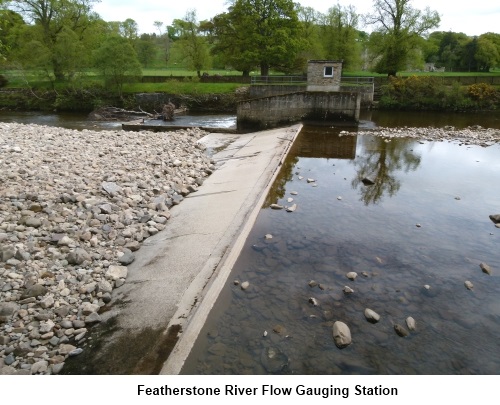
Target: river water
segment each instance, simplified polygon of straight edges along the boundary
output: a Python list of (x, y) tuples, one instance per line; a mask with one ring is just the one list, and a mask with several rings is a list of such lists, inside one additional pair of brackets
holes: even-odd
[[(395, 139), (388, 142), (372, 136), (339, 136), (340, 128), (305, 126), (289, 154), (248, 238), (245, 246), (182, 372), (190, 374), (500, 374), (500, 263), (499, 244), (500, 232), (487, 217), (491, 214), (499, 214), (500, 144), (488, 147), (458, 145), (454, 143)], [(373, 128), (377, 126), (454, 126), (461, 128), (471, 125), (500, 128), (500, 118), (491, 114), (451, 114), (373, 112), (362, 113), (360, 128)], [(81, 115), (37, 114), (0, 112), (0, 120), (77, 128), (120, 129), (120, 123), (93, 123)], [(349, 325), (353, 343), (342, 350), (336, 347), (332, 335), (332, 324), (339, 320)], [(416, 329), (406, 337), (400, 337), (394, 330), (395, 323), (406, 327), (405, 319), (410, 316), (416, 320)], [(381, 317), (377, 324), (367, 322), (363, 313), (366, 307), (376, 311)], [(295, 213), (270, 209), (272, 203), (284, 205), (298, 204)], [(227, 126), (234, 122), (234, 116), (217, 116), (217, 120)], [(478, 266), (486, 262), (493, 270), (492, 275), (484, 274)], [(376, 184), (367, 186), (361, 180), (368, 175)], [(242, 290), (235, 281), (251, 283), (247, 290)], [(359, 275), (353, 282), (346, 277), (349, 271)], [(465, 280), (474, 283), (471, 291), (464, 286)], [(353, 293), (343, 293), (344, 286), (352, 287)]]
[[(460, 146), (456, 143), (394, 139), (389, 142), (370, 136), (339, 136), (340, 129), (304, 127), (286, 160), (227, 283), (182, 371), (189, 374), (500, 374), (500, 262), (499, 245), (500, 231), (488, 217), (500, 212), (500, 195), (497, 185), (500, 178), (500, 147)], [(396, 126), (488, 125), (466, 116), (454, 121), (441, 115), (410, 114), (403, 119), (393, 112), (377, 121), (364, 120), (361, 127)], [(341, 320), (350, 328), (353, 344), (340, 350), (333, 341), (332, 324)], [(395, 333), (394, 324), (407, 328), (406, 318), (411, 316), (416, 322), (416, 329), (404, 338)], [(364, 315), (366, 307), (376, 311), (381, 317), (378, 323), (368, 323)], [(270, 209), (272, 203), (287, 205), (297, 204), (296, 212)], [(480, 263), (487, 263), (494, 271), (491, 276), (481, 272)], [(375, 185), (364, 185), (361, 180), (368, 175)], [(349, 271), (359, 275), (353, 282), (346, 277)], [(244, 291), (234, 281), (251, 283)], [(465, 280), (474, 283), (471, 291), (464, 286)], [(344, 294), (344, 286), (348, 286), (355, 292)]]

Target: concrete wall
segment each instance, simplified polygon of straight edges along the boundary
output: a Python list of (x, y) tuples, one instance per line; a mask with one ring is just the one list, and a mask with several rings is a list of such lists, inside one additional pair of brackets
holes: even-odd
[(307, 92), (303, 91), (289, 94), (266, 97), (239, 102), (237, 108), (237, 125), (239, 130), (252, 129), (263, 129), (292, 124), (301, 121), (330, 122), (350, 122), (355, 123), (359, 122), (360, 100), (360, 94), (356, 92)]
[(304, 91), (306, 88), (305, 84), (301, 86), (299, 85), (289, 85), (283, 84), (285, 85), (254, 85), (250, 86), (249, 94), (251, 98), (256, 98), (272, 96)]
[(361, 108), (371, 108), (374, 100), (374, 95), (373, 86), (356, 86), (342, 85), (341, 83), (340, 91), (353, 92), (359, 92), (361, 98), (360, 102), (361, 104)]
[[(258, 86), (250, 86), (250, 98), (256, 98), (267, 97), (277, 95), (282, 95), (297, 92), (305, 91), (305, 86), (295, 85), (260, 85)], [(373, 103), (373, 99), (374, 95), (372, 86), (350, 86), (341, 84), (338, 91), (347, 92), (359, 92), (361, 95), (361, 108), (370, 108)]]

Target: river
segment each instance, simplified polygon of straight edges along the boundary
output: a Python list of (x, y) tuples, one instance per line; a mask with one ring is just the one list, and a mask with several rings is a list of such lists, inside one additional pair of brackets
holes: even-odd
[[(370, 136), (339, 136), (342, 128), (305, 126), (293, 147), (261, 211), (243, 250), (182, 372), (190, 374), (500, 374), (500, 284), (499, 229), (489, 220), (488, 215), (500, 213), (498, 183), (500, 176), (500, 144), (488, 147), (459, 145), (455, 143), (394, 139), (390, 141)], [(369, 111), (362, 114), (360, 128), (452, 125), (459, 128), (475, 125), (500, 128), (499, 114), (448, 114)], [(82, 116), (1, 113), (0, 120), (77, 128), (118, 129), (119, 123), (90, 123)], [(353, 344), (339, 350), (332, 337), (332, 324), (338, 320), (345, 322), (351, 330)], [(407, 328), (405, 320), (410, 316), (416, 320), (416, 328), (404, 338), (395, 333), (394, 324)], [(366, 307), (376, 311), (381, 317), (378, 323), (367, 323), (364, 314)], [(272, 203), (285, 205), (298, 204), (295, 213), (270, 209)], [(487, 263), (493, 270), (491, 277), (480, 270), (480, 263)], [(233, 280), (250, 282), (250, 287), (244, 291)], [(369, 175), (376, 184), (366, 186), (361, 180)], [(235, 117), (220, 117), (216, 119), (228, 125)], [(354, 282), (346, 277), (347, 272), (357, 272)], [(465, 280), (474, 284), (471, 291), (464, 286)], [(344, 286), (349, 286), (354, 292), (344, 293)]]

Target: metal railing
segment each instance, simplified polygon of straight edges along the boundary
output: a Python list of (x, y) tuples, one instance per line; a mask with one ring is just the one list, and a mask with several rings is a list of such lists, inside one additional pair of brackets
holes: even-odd
[[(301, 75), (303, 76), (294, 75), (296, 76), (282, 76), (279, 75), (275, 76), (251, 76), (251, 85), (307, 85), (307, 76)], [(340, 85), (342, 87), (366, 87), (374, 90), (374, 77), (342, 77)]]
[(294, 85), (307, 84), (307, 76), (251, 76), (251, 85)]

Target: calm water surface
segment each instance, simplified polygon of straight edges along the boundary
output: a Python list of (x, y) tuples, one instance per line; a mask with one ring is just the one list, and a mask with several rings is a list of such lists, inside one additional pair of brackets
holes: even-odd
[[(488, 148), (402, 139), (385, 142), (382, 138), (339, 136), (336, 129), (304, 127), (274, 185), (228, 281), (183, 370), (186, 374), (500, 374), (500, 256), (499, 251), (500, 231), (487, 216), (500, 212), (500, 194), (497, 186), (500, 179), (500, 144)], [(332, 336), (332, 325), (339, 319), (350, 327), (353, 343), (345, 349), (336, 348)], [(398, 337), (393, 324), (404, 325), (408, 316), (415, 318), (417, 327), (407, 338)], [(370, 308), (382, 316), (378, 323), (370, 324), (364, 317), (364, 308)], [(268, 208), (273, 203), (284, 205), (298, 204), (294, 213)], [(494, 269), (491, 277), (482, 272), (479, 266), (483, 261)], [(251, 282), (247, 291), (234, 284), (234, 280)], [(361, 180), (369, 176), (376, 184), (366, 187)], [(345, 275), (352, 271), (359, 273), (355, 281), (350, 281)], [(474, 284), (471, 292), (463, 285), (467, 279)], [(350, 286), (355, 293), (344, 294), (343, 286)], [(315, 298), (320, 305), (312, 306), (309, 298)], [(311, 279), (322, 286), (309, 287)], [(363, 126), (375, 125), (368, 120)]]

